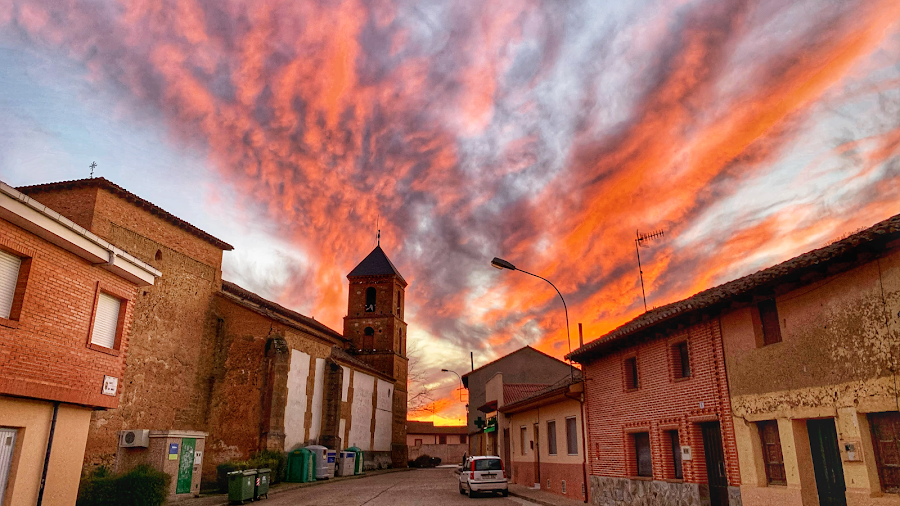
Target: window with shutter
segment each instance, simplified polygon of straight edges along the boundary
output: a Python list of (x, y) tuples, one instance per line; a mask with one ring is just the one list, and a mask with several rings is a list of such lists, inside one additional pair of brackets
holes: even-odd
[(691, 375), (689, 356), (688, 345), (687, 341), (683, 341), (675, 344), (671, 347), (671, 352), (673, 364), (673, 371), (675, 379), (681, 379), (690, 377)]
[(526, 453), (526, 435), (527, 429), (524, 425), (520, 429), (520, 453), (523, 455), (527, 454)]
[(568, 455), (578, 455), (577, 434), (577, 423), (575, 417), (570, 417), (566, 419), (567, 451)]
[(629, 357), (624, 362), (625, 386), (625, 390), (633, 390), (639, 388), (639, 381), (636, 357)]
[(22, 259), (19, 257), (0, 250), (0, 317), (9, 319), (13, 303)]
[(557, 455), (557, 444), (556, 425), (555, 421), (548, 421), (547, 424), (548, 450), (549, 455)]
[(91, 343), (100, 346), (111, 349), (115, 348), (117, 328), (118, 328), (119, 313), (121, 308), (121, 300), (105, 293), (100, 293), (98, 298), (91, 337)]
[(782, 337), (780, 329), (779, 317), (777, 311), (776, 301), (771, 299), (758, 303), (758, 308), (763, 336), (763, 345), (768, 345), (778, 343), (782, 341)]
[(652, 463), (649, 433), (635, 433), (633, 436), (637, 469), (637, 476), (646, 477), (652, 477)]
[(766, 470), (767, 482), (772, 485), (786, 485), (786, 476), (780, 439), (777, 422), (773, 420), (760, 422), (759, 421), (758, 426), (763, 447), (763, 458)]
[(883, 493), (900, 493), (900, 413), (895, 412), (873, 413), (869, 415), (873, 445), (875, 451), (876, 463)]

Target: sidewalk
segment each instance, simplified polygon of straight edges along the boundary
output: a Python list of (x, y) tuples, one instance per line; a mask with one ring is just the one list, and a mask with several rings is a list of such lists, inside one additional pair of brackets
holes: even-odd
[(554, 493), (541, 490), (536, 490), (530, 487), (523, 485), (510, 483), (508, 487), (510, 495), (522, 498), (535, 503), (545, 506), (584, 506), (585, 502), (570, 499)]
[[(292, 490), (348, 480), (360, 479), (368, 477), (391, 473), (409, 471), (413, 469), (409, 468), (392, 468), (388, 469), (367, 471), (365, 474), (342, 477), (336, 477), (326, 480), (319, 480), (314, 482), (304, 483), (279, 483), (271, 486), (269, 494), (273, 495)], [(225, 494), (204, 494), (197, 498), (188, 498), (171, 501), (167, 504), (176, 504), (180, 506), (220, 506), (230, 504), (227, 493)]]

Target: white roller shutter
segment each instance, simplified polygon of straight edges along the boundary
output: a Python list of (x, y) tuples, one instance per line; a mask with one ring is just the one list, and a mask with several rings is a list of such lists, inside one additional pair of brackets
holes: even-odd
[(0, 250), (0, 317), (5, 318), (9, 318), (21, 263), (21, 258)]
[(121, 301), (119, 299), (102, 292), (99, 296), (91, 339), (91, 343), (111, 349), (114, 348)]

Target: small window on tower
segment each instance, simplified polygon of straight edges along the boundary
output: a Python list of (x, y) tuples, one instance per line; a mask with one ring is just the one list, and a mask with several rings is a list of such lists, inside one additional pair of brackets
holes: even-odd
[(364, 334), (362, 346), (363, 350), (374, 350), (374, 329), (371, 327), (366, 327), (364, 330)]
[(376, 289), (373, 287), (368, 287), (366, 293), (365, 312), (375, 312), (376, 300)]
[(397, 308), (396, 312), (397, 316), (401, 316), (401, 294), (399, 291), (397, 294)]

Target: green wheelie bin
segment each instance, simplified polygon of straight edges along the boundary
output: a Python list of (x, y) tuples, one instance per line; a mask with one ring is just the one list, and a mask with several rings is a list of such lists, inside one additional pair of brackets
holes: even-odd
[(355, 463), (355, 467), (354, 474), (364, 474), (364, 456), (363, 451), (359, 448), (354, 446), (349, 448), (345, 451), (351, 451), (356, 454)]
[(227, 474), (229, 485), (229, 502), (243, 504), (244, 501), (254, 499), (255, 489), (255, 481), (257, 470), (243, 470), (241, 471), (234, 471)]
[(288, 459), (286, 472), (287, 476), (286, 482), (303, 483), (315, 481), (315, 472), (312, 452), (304, 448), (291, 451), (288, 455)]
[(267, 468), (259, 468), (257, 472), (255, 483), (254, 499), (259, 500), (264, 494), (268, 500), (268, 494), (270, 483), (271, 469)]

